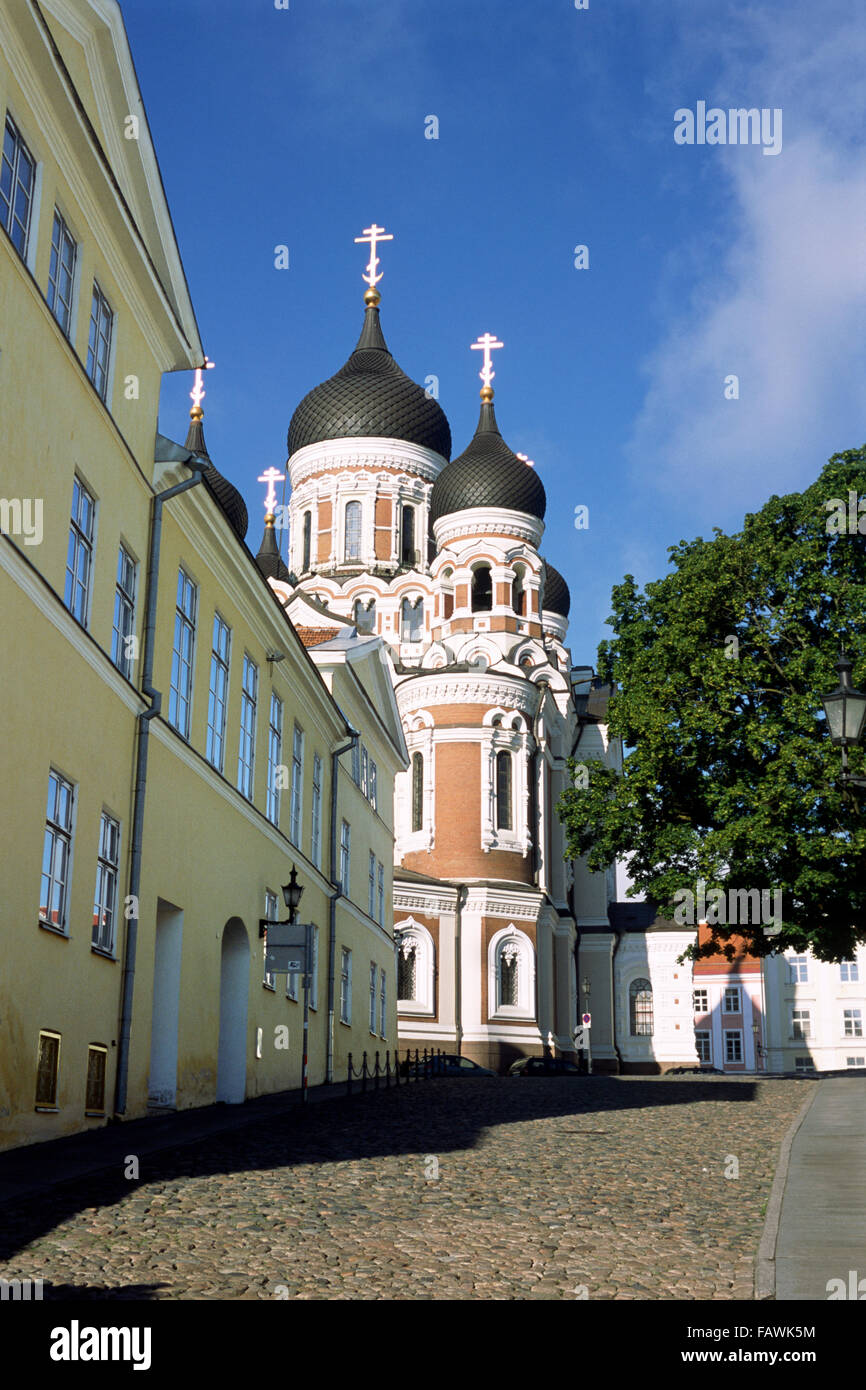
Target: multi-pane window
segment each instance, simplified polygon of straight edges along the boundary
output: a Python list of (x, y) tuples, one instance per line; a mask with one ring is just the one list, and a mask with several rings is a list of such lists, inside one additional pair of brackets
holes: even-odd
[[(266, 813), (269, 820), (275, 825), (279, 825), (282, 769), (282, 746), (283, 704), (280, 698), (272, 691), (270, 704), (268, 746), (268, 766), (266, 804)], [(294, 792), (293, 794), (293, 826), (294, 824)]]
[(415, 752), (412, 757), (412, 831), (416, 832), (421, 830), (423, 826), (423, 787), (424, 765), (423, 755), (419, 752)]
[(631, 1035), (636, 1036), (652, 1036), (654, 1024), (653, 1013), (653, 995), (651, 982), (645, 978), (640, 978), (632, 982), (629, 990)]
[(792, 1029), (791, 1034), (792, 1038), (807, 1038), (811, 1036), (811, 1025), (810, 1010), (806, 1009), (794, 1009), (792, 1012)]
[(351, 1024), (351, 951), (342, 947), (341, 952), (340, 995), (340, 1017), (342, 1022)]
[(100, 950), (113, 954), (115, 949), (117, 893), (119, 866), (120, 825), (104, 811), (101, 815), (92, 929), (92, 945)]
[(213, 627), (211, 665), (210, 669), (206, 755), (209, 762), (220, 772), (224, 771), (225, 751), (225, 736), (228, 695), (231, 631), (219, 614), (215, 612)]
[(369, 1024), (370, 1032), (375, 1034), (376, 1030), (377, 1004), (377, 982), (378, 970), (376, 964), (371, 962), (370, 969), (370, 979)]
[(253, 797), (258, 668), (248, 655), (244, 655), (243, 667), (237, 785), (242, 794), (251, 801)]
[(848, 1056), (846, 1059), (846, 1067), (850, 1068), (857, 1067), (862, 1067), (866, 1066), (866, 1057), (860, 1055), (858, 1056)]
[(37, 1107), (56, 1107), (59, 1072), (60, 1042), (60, 1034), (50, 1031), (41, 1031), (39, 1036), (35, 1103)]
[[(278, 918), (278, 900), (276, 894), (269, 890), (265, 891), (265, 919), (274, 923)], [(264, 954), (263, 969), (263, 984), (271, 989), (275, 988), (276, 976), (266, 969), (266, 960), (267, 944), (265, 941), (263, 949)], [(287, 993), (289, 993), (288, 984), (287, 985)], [(295, 995), (289, 997), (296, 997)]]
[(416, 997), (417, 983), (417, 947), (413, 944), (404, 947), (401, 943), (398, 953), (398, 999), (408, 1001), (414, 1001)]
[(412, 601), (408, 598), (403, 599), (401, 605), (401, 641), (411, 643), (423, 641), (424, 621), (423, 597), (419, 597)]
[(86, 371), (102, 401), (107, 400), (110, 353), (113, 329), (113, 312), (107, 299), (97, 281), (94, 280), (88, 342), (87, 364)]
[(706, 1014), (708, 1011), (708, 989), (696, 989), (693, 993), (693, 1010), (695, 1014)]
[(119, 548), (112, 636), (112, 661), (127, 679), (131, 679), (135, 650), (134, 627), (136, 576), (136, 563), (122, 544)]
[(107, 1054), (107, 1048), (102, 1045), (89, 1045), (88, 1050), (88, 1058), (85, 1107), (87, 1114), (98, 1115), (103, 1114), (105, 1110), (105, 1089)]
[(178, 574), (172, 663), (169, 699), (169, 721), (184, 738), (189, 738), (192, 688), (193, 657), (197, 602), (197, 588), (181, 567)]
[(519, 954), (515, 949), (510, 951), (506, 948), (500, 955), (500, 991), (499, 1005), (509, 1007), (517, 1007), (519, 998), (519, 982), (518, 975), (520, 959)]
[(789, 972), (789, 978), (791, 983), (808, 983), (808, 959), (806, 955), (798, 955), (788, 958)]
[(380, 972), (380, 989), (379, 1002), (380, 1006), (379, 1015), (379, 1034), (382, 1039), (386, 1039), (386, 1004), (387, 1000), (386, 985), (386, 973), (383, 968)]
[(361, 762), (360, 745), (356, 742), (352, 748), (352, 779), (358, 785), (360, 785), (360, 772)]
[(840, 964), (840, 983), (850, 983), (859, 982), (859, 966), (857, 961), (842, 961)]
[(371, 758), (369, 762), (368, 777), (368, 790), (367, 795), (373, 810), (377, 810), (377, 764)]
[(814, 1062), (810, 1056), (799, 1056), (794, 1059), (796, 1072), (802, 1074), (815, 1071)]
[(742, 1033), (738, 1030), (724, 1030), (725, 1054), (725, 1059), (726, 1063), (741, 1063), (743, 1060), (742, 1043)]
[(377, 920), (380, 926), (384, 927), (385, 918), (384, 899), (384, 867), (383, 863), (379, 862), (378, 867), (377, 896), (378, 896), (377, 911)]
[(496, 756), (496, 821), (497, 829), (512, 830), (512, 758), (510, 752), (500, 751)]
[(40, 893), (39, 917), (42, 922), (63, 932), (67, 930), (67, 916), (72, 839), (73, 785), (52, 769), (49, 776)]
[(723, 1013), (739, 1013), (741, 1009), (740, 990), (739, 986), (729, 986), (724, 990), (723, 1007)]
[(711, 1059), (710, 1032), (706, 1031), (696, 1031), (695, 1036), (696, 1049), (698, 1057), (700, 1063), (710, 1063)]
[(367, 749), (362, 744), (361, 757), (361, 761), (360, 788), (365, 797), (368, 795), (369, 758)]
[(401, 510), (401, 565), (408, 566), (415, 563), (415, 509), (410, 505), (404, 505)]
[(350, 887), (350, 841), (351, 831), (349, 823), (343, 820), (341, 824), (340, 859), (340, 881), (343, 893), (348, 895)]
[(302, 566), (302, 573), (309, 572), (311, 561), (311, 534), (312, 520), (311, 511), (304, 512), (303, 523)]
[(52, 237), (47, 302), (65, 335), (70, 337), (73, 293), (77, 247), (66, 223), (59, 211), (55, 208)]
[(36, 164), (11, 117), (7, 114), (5, 126), (2, 162), (0, 169), (0, 219), (20, 256), (26, 261), (34, 191)]
[(361, 541), (362, 505), (360, 501), (351, 501), (346, 504), (345, 515), (345, 540), (344, 557), (346, 561), (361, 560)]
[(863, 1037), (862, 1011), (858, 1008), (849, 1008), (843, 1010), (844, 1035), (847, 1037)]
[(64, 593), (64, 604), (82, 626), (87, 626), (94, 537), (95, 503), (93, 497), (77, 476), (74, 480)]
[(376, 875), (377, 860), (374, 853), (370, 851), (369, 858), (369, 894), (368, 911), (371, 918), (375, 917)]
[(301, 839), (301, 827), (303, 772), (303, 732), (295, 723), (293, 731), (292, 766), (291, 777), (291, 805), (289, 838), (293, 844), (300, 847)]
[(313, 765), (312, 796), (311, 819), (312, 823), (311, 840), (311, 856), (315, 867), (321, 867), (321, 810), (322, 788), (322, 760), (319, 754), (315, 754)]

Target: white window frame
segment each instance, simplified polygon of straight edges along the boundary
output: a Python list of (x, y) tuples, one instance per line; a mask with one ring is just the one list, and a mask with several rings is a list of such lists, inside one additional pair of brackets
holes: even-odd
[[(343, 564), (362, 564), (365, 558), (365, 509), (363, 497), (349, 496), (342, 500), (340, 512), (341, 544), (340, 552)], [(347, 520), (349, 507), (357, 504), (359, 517), (358, 530), (358, 554), (350, 556), (348, 552), (348, 531)]]
[[(737, 985), (729, 986), (724, 987), (722, 999), (722, 1014), (742, 1014), (742, 991), (741, 986)], [(731, 1007), (731, 1000), (735, 997), (736, 1002), (735, 1007)]]
[[(707, 988), (697, 988), (693, 990), (693, 1013), (698, 1016), (702, 1016), (709, 1013), (709, 992)], [(703, 1001), (699, 1003), (699, 998)]]
[(863, 1026), (862, 1009), (853, 1007), (843, 1008), (843, 1033), (845, 1038), (863, 1038)]
[(344, 819), (341, 823), (340, 856), (340, 882), (344, 896), (350, 896), (351, 878), (351, 824)]
[(795, 1008), (791, 1010), (791, 1028), (790, 1037), (795, 1040), (808, 1040), (812, 1037), (811, 1024), (811, 1009)]
[(375, 920), (376, 891), (376, 870), (377, 864), (376, 857), (373, 851), (369, 851), (369, 858), (368, 889), (369, 894), (368, 903), (368, 914), (371, 919)]
[(312, 800), (311, 815), (311, 857), (315, 867), (321, 868), (322, 832), (321, 812), (322, 808), (322, 760), (320, 755), (315, 753), (313, 763)]
[(91, 945), (98, 952), (114, 957), (116, 952), (116, 936), (121, 834), (120, 822), (103, 810), (100, 820)]
[(375, 962), (370, 962), (370, 969), (369, 1031), (372, 1035), (376, 1036), (376, 1029), (378, 994), (377, 988), (378, 982), (378, 968)]
[[(168, 713), (168, 721), (187, 742), (190, 736), (198, 604), (198, 587), (184, 568), (180, 565), (178, 575)], [(186, 654), (184, 640), (188, 633), (189, 649)]]
[(858, 1068), (866, 1066), (866, 1056), (846, 1056), (846, 1068)]
[[(493, 935), (488, 950), (488, 1013), (492, 1019), (535, 1019), (535, 954), (530, 939), (512, 924)], [(501, 1002), (501, 961), (505, 953), (514, 950), (518, 961), (517, 977), (518, 1001), (516, 1005), (506, 1005)]]
[(803, 984), (808, 983), (808, 978), (809, 974), (808, 967), (808, 955), (802, 955), (787, 956), (788, 970), (788, 980), (790, 985)]
[(212, 634), (211, 662), (209, 682), (208, 717), (206, 740), (206, 758), (220, 773), (224, 773), (225, 757), (227, 711), (230, 677), (231, 647), (231, 629), (219, 612), (215, 610)]
[(341, 947), (340, 995), (340, 1022), (351, 1026), (352, 1006), (352, 953), (350, 948)]
[(387, 1035), (386, 1030), (387, 1002), (387, 990), (386, 971), (380, 967), (379, 1000), (379, 1035), (381, 1039), (385, 1040)]
[[(64, 605), (85, 630), (89, 629), (94, 552), (95, 548), (97, 501), (79, 475), (75, 473), (74, 477), (70, 525), (64, 584)], [(84, 503), (89, 504), (90, 511), (89, 525), (83, 518)], [(85, 574), (83, 580), (79, 574), (80, 556), (84, 556)]]
[[(743, 1033), (741, 1029), (723, 1029), (723, 1035), (725, 1064), (740, 1064), (744, 1062), (743, 1041)], [(735, 1049), (739, 1055), (735, 1056), (729, 1055)], [(736, 1049), (732, 1048), (732, 1039), (736, 1044)]]
[[(9, 163), (11, 171), (11, 196), (7, 213), (0, 202), (0, 221), (17, 253), (28, 268), (32, 269), (32, 230), (37, 219), (33, 214), (37, 212), (39, 163), (32, 153), (11, 113), (7, 110), (5, 114), (2, 148), (0, 148), (0, 162)], [(32, 180), (27, 197), (27, 210), (26, 223), (22, 223), (15, 215), (16, 191), (19, 185), (19, 167), (22, 153), (32, 166)], [(23, 229), (23, 246), (18, 248), (13, 235), (12, 224), (15, 220)], [(6, 133), (11, 136), (14, 148), (13, 162), (9, 162), (6, 150)]]
[(280, 822), (281, 790), (280, 784), (282, 760), (283, 714), (283, 700), (272, 690), (269, 709), (267, 785), (266, 792), (266, 816), (271, 823), (278, 827)]
[(384, 928), (385, 923), (384, 892), (384, 879), (385, 871), (383, 862), (379, 861), (377, 867), (377, 908), (376, 919), (380, 926)]
[(112, 662), (126, 679), (131, 680), (133, 665), (133, 655), (126, 650), (130, 638), (135, 638), (135, 619), (138, 567), (136, 560), (122, 541), (119, 546), (112, 634)]
[(107, 296), (96, 278), (94, 278), (88, 329), (88, 347), (86, 357), (86, 373), (101, 400), (108, 408), (111, 390), (112, 363), (115, 334), (116, 315)]
[[(400, 1014), (429, 1015), (434, 1014), (434, 981), (435, 951), (433, 939), (428, 929), (410, 917), (395, 924), (394, 932), (395, 942), (395, 954), (398, 958), (400, 953), (415, 949), (415, 973), (416, 995), (413, 1000), (398, 999), (398, 1010)], [(396, 974), (399, 982), (399, 966)]]
[[(486, 711), (482, 723), (481, 754), (481, 845), (483, 850), (500, 849), (527, 855), (531, 847), (531, 828), (529, 824), (528, 745), (529, 735), (525, 719), (517, 710), (497, 708)], [(497, 824), (497, 755), (501, 752), (511, 753), (512, 828), (499, 828)]]
[(843, 961), (839, 963), (840, 975), (840, 983), (844, 984), (853, 983), (859, 983), (859, 961), (855, 959), (848, 961)]
[(695, 1044), (699, 1062), (704, 1065), (712, 1064), (712, 1039), (711, 1030), (695, 1029)]
[[(59, 208), (55, 205), (49, 263), (49, 276), (46, 300), (59, 327), (68, 340), (72, 340), (77, 293), (76, 289), (79, 246)], [(61, 277), (64, 273), (68, 278), (68, 301), (64, 299), (61, 290)], [(71, 266), (64, 262), (63, 253), (71, 246)], [(53, 278), (51, 266), (55, 266)], [(63, 313), (58, 313), (58, 305)]]
[(239, 736), (237, 788), (247, 800), (253, 801), (255, 770), (256, 736), (256, 727), (258, 710), (258, 667), (246, 651), (243, 658), (242, 677), (241, 708)]
[[(49, 784), (47, 797), (42, 862), (44, 866), (49, 845), (50, 849), (48, 875), (41, 869), (38, 918), (40, 925), (61, 935), (68, 936), (69, 901), (72, 877), (73, 849), (75, 830), (76, 792), (75, 784), (52, 766), (49, 770)], [(59, 898), (58, 921), (53, 921), (51, 903), (58, 883), (61, 889)], [(62, 874), (57, 870), (57, 845), (62, 845), (65, 851)], [(67, 794), (65, 819), (59, 816), (60, 798), (64, 790)], [(43, 895), (42, 882), (47, 879), (49, 891), (46, 895), (45, 912), (41, 901)], [(52, 798), (52, 780), (56, 784)]]
[[(278, 901), (277, 894), (271, 890), (265, 889), (265, 908), (264, 915), (267, 920), (274, 921), (278, 919)], [(267, 971), (266, 966), (267, 943), (266, 940), (263, 944), (263, 986), (275, 992), (276, 986), (276, 975)], [(288, 992), (288, 976), (287, 978), (287, 994)]]

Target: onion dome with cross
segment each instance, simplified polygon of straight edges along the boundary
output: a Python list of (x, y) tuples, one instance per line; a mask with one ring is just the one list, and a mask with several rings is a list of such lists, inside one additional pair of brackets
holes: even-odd
[[(236, 534), (243, 542), (248, 526), (248, 513), (242, 495), (214, 466), (207, 451), (203, 431), (203, 412), (201, 403), (205, 396), (202, 369), (196, 369), (195, 384), (190, 396), (193, 401), (193, 407), (190, 412), (190, 424), (185, 443), (186, 448), (207, 459), (208, 467), (203, 476), (206, 485), (216, 500)], [(215, 364), (205, 358), (205, 368), (212, 368)]]
[(546, 502), (544, 487), (530, 462), (514, 453), (505, 442), (498, 428), (493, 403), (491, 351), (504, 345), (488, 333), (481, 336), (472, 347), (484, 352), (484, 364), (480, 374), (482, 381), (480, 419), (473, 439), (465, 451), (443, 469), (432, 488), (430, 513), (432, 524), (451, 514), (482, 508), (490, 508), (525, 514), (541, 522), (544, 518)]
[(438, 402), (403, 372), (389, 352), (380, 326), (378, 281), (382, 278), (376, 249), (377, 243), (394, 239), (374, 222), (356, 241), (370, 244), (370, 259), (364, 279), (368, 286), (365, 296), (366, 314), (358, 344), (342, 368), (332, 377), (309, 392), (296, 408), (288, 430), (288, 450), (290, 458), (305, 446), (324, 441), (351, 438), (390, 438), (425, 447), (448, 461), (451, 453), (451, 435), (448, 421)]

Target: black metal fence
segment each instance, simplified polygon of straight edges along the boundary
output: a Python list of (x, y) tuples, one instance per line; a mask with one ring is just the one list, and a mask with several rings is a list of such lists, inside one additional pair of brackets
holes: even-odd
[(370, 1083), (375, 1091), (382, 1085), (386, 1088), (392, 1085), (408, 1084), (440, 1074), (443, 1070), (443, 1051), (424, 1048), (422, 1053), (416, 1048), (413, 1055), (411, 1049), (407, 1049), (405, 1059), (401, 1061), (398, 1050), (394, 1050), (393, 1061), (390, 1050), (386, 1050), (384, 1065), (380, 1059), (380, 1051), (376, 1049), (372, 1065), (367, 1052), (363, 1051), (360, 1069), (354, 1067), (352, 1052), (348, 1053), (347, 1068), (346, 1095), (350, 1096), (353, 1091), (353, 1082), (360, 1081), (360, 1093), (366, 1092)]

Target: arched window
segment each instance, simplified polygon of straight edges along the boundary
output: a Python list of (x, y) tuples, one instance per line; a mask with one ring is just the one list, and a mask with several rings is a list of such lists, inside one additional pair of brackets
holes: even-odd
[(304, 512), (303, 523), (303, 543), (302, 566), (302, 572), (305, 573), (309, 571), (311, 562), (311, 536), (312, 516), (310, 511)]
[(510, 753), (506, 751), (499, 751), (496, 756), (496, 828), (502, 830), (509, 830), (513, 829), (512, 820), (512, 758)]
[(398, 952), (398, 1000), (412, 1002), (416, 1001), (418, 978), (418, 950), (415, 944), (408, 939)]
[(651, 1036), (653, 1032), (653, 995), (651, 982), (644, 978), (633, 980), (629, 989), (630, 1017), (630, 1031), (632, 1036)]
[(418, 597), (414, 602), (407, 598), (403, 599), (401, 605), (401, 642), (420, 642), (423, 638), (423, 597)]
[(526, 610), (526, 593), (524, 587), (524, 572), (521, 567), (515, 571), (515, 576), (512, 587), (512, 605), (514, 613), (520, 616), (525, 616)]
[(473, 612), (491, 611), (492, 606), (492, 584), (491, 571), (489, 565), (480, 565), (473, 570), (471, 593), (471, 608)]
[(535, 1012), (534, 954), (530, 940), (523, 934), (511, 926), (494, 937), (490, 944), (489, 965), (489, 995), (492, 1013), (531, 1018)]
[(409, 919), (395, 926), (395, 945), (397, 953), (397, 994), (400, 1012), (412, 1014), (432, 1014), (434, 1010), (435, 991), (434, 976), (434, 944), (429, 932), (423, 926)]
[(361, 560), (361, 541), (362, 507), (361, 501), (356, 501), (347, 502), (345, 512), (345, 544), (344, 557), (346, 561)]
[(353, 604), (353, 621), (358, 634), (369, 634), (375, 632), (376, 614), (376, 603), (375, 598), (364, 599), (359, 597)]
[(415, 752), (412, 757), (412, 832), (422, 831), (423, 826), (423, 784), (424, 764), (423, 755), (419, 752)]
[(401, 512), (401, 563), (405, 566), (411, 566), (416, 562), (415, 549), (415, 509), (410, 505), (403, 505)]

